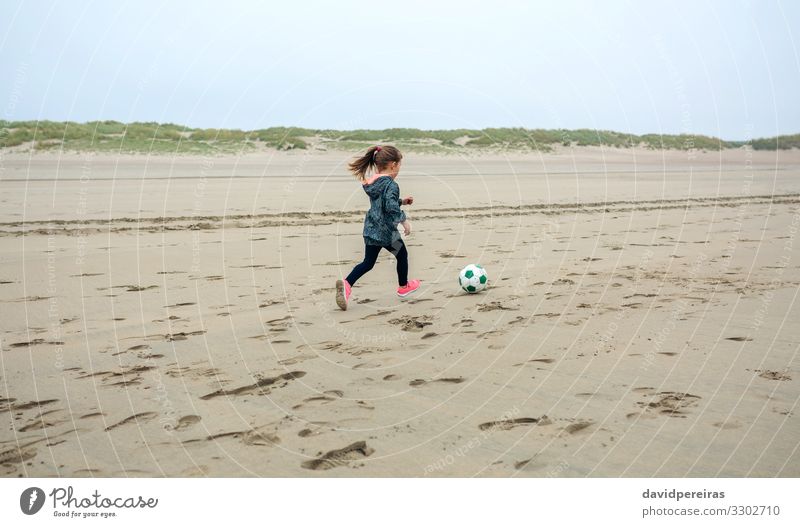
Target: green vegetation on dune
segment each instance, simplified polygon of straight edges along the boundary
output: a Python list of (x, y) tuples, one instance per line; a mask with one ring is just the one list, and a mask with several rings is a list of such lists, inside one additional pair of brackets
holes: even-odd
[(753, 140), (750, 143), (755, 150), (768, 150), (800, 148), (800, 134), (794, 134), (790, 135), (784, 135), (768, 138), (761, 138)]
[(748, 145), (757, 150), (770, 150), (800, 148), (800, 134), (757, 139), (750, 141), (728, 141), (713, 137), (686, 134), (672, 135), (651, 134), (637, 135), (604, 130), (581, 129), (573, 130), (556, 129), (494, 128), (481, 129), (425, 130), (402, 128), (379, 130), (318, 130), (293, 127), (274, 127), (249, 131), (234, 129), (209, 129), (191, 128), (171, 123), (98, 121), (84, 123), (43, 121), (0, 121), (0, 148), (32, 148), (37, 151), (57, 150), (138, 153), (219, 154), (247, 152), (269, 149), (337, 149), (356, 150), (378, 143), (392, 143), (410, 151), (436, 153), (467, 151), (550, 151), (556, 146), (601, 146), (625, 148), (640, 147), (654, 149), (717, 150)]

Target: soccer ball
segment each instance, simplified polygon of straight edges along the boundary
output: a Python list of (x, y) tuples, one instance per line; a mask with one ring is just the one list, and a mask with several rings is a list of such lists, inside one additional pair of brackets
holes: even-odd
[(486, 288), (488, 281), (488, 277), (486, 272), (483, 267), (477, 264), (469, 264), (460, 271), (459, 278), (459, 284), (463, 290), (471, 294), (476, 293)]

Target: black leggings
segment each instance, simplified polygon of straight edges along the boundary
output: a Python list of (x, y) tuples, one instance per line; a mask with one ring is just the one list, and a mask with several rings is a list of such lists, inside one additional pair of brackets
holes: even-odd
[(404, 241), (400, 240), (391, 246), (387, 246), (365, 245), (365, 256), (363, 262), (356, 265), (346, 279), (351, 286), (360, 278), (374, 267), (381, 249), (385, 249), (394, 255), (397, 260), (397, 267), (398, 283), (401, 287), (407, 285), (408, 267), (408, 254)]

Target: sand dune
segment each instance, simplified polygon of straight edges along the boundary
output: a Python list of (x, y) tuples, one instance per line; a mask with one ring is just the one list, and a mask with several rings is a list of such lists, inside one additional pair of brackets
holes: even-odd
[[(408, 239), (412, 275), (423, 280), (421, 292), (402, 301), (393, 294), (394, 260), (387, 253), (355, 289), (351, 308), (342, 313), (333, 302), (334, 282), (361, 258), (364, 195), (341, 170), (346, 157), (289, 155), (261, 164), (246, 158), (247, 174), (222, 172), (217, 180), (192, 172), (203, 160), (180, 159), (180, 175), (171, 179), (167, 159), (121, 158), (132, 179), (115, 181), (109, 158), (94, 159), (90, 178), (80, 179), (83, 157), (7, 160), (6, 176), (18, 166), (21, 177), (2, 180), (0, 303), (2, 310), (0, 473), (5, 476), (678, 476), (800, 476), (798, 327), (800, 153), (709, 153), (690, 161), (680, 154), (585, 151), (529, 157), (460, 159), (410, 158), (398, 182), (417, 202), (407, 210), (416, 230)], [(479, 295), (464, 295), (455, 284), (459, 268), (474, 261), (487, 267), (491, 286)], [(216, 159), (215, 166), (234, 166), (240, 161)]]

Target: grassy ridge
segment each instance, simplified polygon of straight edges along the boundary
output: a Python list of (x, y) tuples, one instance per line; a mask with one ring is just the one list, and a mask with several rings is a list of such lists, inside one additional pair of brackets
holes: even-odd
[(0, 121), (0, 148), (29, 146), (35, 150), (103, 151), (133, 153), (195, 153), (214, 154), (256, 151), (267, 148), (283, 150), (298, 149), (358, 149), (377, 143), (392, 143), (409, 150), (436, 153), (451, 151), (484, 150), (549, 151), (555, 146), (587, 146), (642, 147), (654, 149), (715, 150), (749, 145), (756, 150), (800, 148), (800, 134), (789, 135), (745, 141), (726, 141), (718, 138), (699, 135), (667, 135), (653, 134), (637, 135), (601, 130), (582, 129), (574, 130), (552, 130), (513, 128), (488, 128), (481, 130), (460, 129), (450, 130), (422, 130), (406, 128), (343, 131), (306, 129), (294, 127), (276, 127), (247, 131), (232, 129), (202, 129), (167, 123), (144, 122), (124, 123), (113, 121), (94, 121), (85, 123), (42, 121)]

